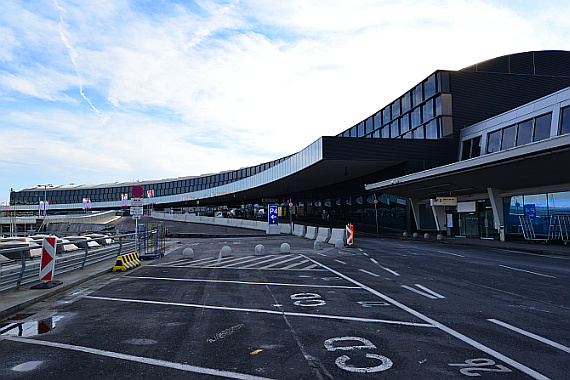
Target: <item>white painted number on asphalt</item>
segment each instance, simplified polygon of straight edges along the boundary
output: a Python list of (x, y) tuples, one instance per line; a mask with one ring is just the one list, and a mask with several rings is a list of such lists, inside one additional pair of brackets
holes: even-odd
[[(388, 358), (384, 356), (376, 354), (366, 354), (365, 357), (369, 359), (374, 359), (380, 361), (380, 363), (369, 367), (354, 367), (346, 363), (352, 358), (347, 355), (341, 355), (335, 360), (335, 364), (341, 369), (355, 373), (373, 373), (387, 370), (393, 366), (393, 362)], [(339, 337), (337, 338), (333, 338), (327, 339), (324, 343), (325, 348), (329, 351), (335, 351), (339, 350), (348, 351), (366, 349), (376, 349), (376, 346), (372, 342), (365, 338), (357, 337)], [(353, 342), (352, 345), (343, 345), (344, 342)], [(338, 345), (335, 345), (340, 342), (343, 342)]]
[(323, 300), (322, 300), (320, 295), (315, 293), (297, 293), (299, 294), (294, 294), (290, 296), (291, 300), (295, 300), (294, 305), (306, 307), (312, 307), (325, 305), (327, 303)]
[[(481, 376), (482, 375), (476, 371), (485, 372), (513, 372), (510, 369), (500, 364), (495, 364), (494, 360), (482, 358), (477, 358), (475, 359), (469, 359), (462, 363), (454, 364), (448, 363), (449, 366), (466, 367), (460, 369), (460, 372), (466, 376), (475, 377)], [(490, 367), (493, 366), (497, 368), (484, 368), (486, 367)]]

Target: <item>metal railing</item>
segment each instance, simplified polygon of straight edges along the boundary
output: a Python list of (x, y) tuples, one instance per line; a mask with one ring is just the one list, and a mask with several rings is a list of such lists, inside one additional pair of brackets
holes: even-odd
[[(87, 240), (79, 242), (75, 241), (58, 243), (56, 248), (67, 245), (80, 243), (84, 245), (82, 253), (76, 251), (56, 254), (54, 274), (60, 275), (95, 264), (108, 259), (114, 257), (135, 252), (135, 233), (115, 235), (107, 237), (114, 240), (110, 245), (99, 248), (90, 248), (88, 242), (91, 241), (96, 241), (100, 239)], [(25, 285), (40, 282), (39, 278), (40, 260), (26, 260), (30, 250), (38, 249), (38, 246), (20, 247), (0, 250), (0, 254), (19, 253), (21, 258), (15, 262), (16, 264), (3, 265), (0, 269), (0, 293), (19, 288)], [(17, 261), (19, 261), (20, 270), (16, 270), (18, 265)]]

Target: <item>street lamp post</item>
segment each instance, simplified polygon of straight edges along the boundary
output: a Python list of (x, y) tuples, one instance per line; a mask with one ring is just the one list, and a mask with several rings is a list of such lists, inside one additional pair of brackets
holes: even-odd
[[(53, 187), (53, 185), (51, 184), (46, 184), (44, 185), (38, 185), (38, 187), (44, 187), (44, 217), (47, 217), (47, 188), (49, 187)], [(41, 215), (41, 206), (40, 208), (40, 217)]]

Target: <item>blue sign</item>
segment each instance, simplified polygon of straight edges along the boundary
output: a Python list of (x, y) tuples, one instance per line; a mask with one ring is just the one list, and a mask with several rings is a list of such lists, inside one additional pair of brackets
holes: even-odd
[(268, 221), (270, 225), (278, 225), (278, 205), (274, 204), (275, 205), (268, 205)]
[(532, 217), (536, 217), (536, 206), (533, 204), (525, 204), (524, 207), (524, 212), (525, 216)]

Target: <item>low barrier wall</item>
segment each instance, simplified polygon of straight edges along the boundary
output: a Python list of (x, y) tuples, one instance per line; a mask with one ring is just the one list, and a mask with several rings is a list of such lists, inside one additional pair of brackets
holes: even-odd
[(303, 237), (306, 233), (306, 227), (305, 225), (295, 224), (293, 230), (293, 235)]
[(115, 211), (108, 211), (92, 214), (74, 216), (48, 216), (45, 220), (44, 224), (61, 223), (71, 223), (92, 224), (96, 224), (105, 223), (109, 222), (118, 218)]
[(317, 235), (316, 240), (321, 241), (326, 244), (329, 240), (331, 235), (331, 229), (329, 228), (324, 227), (320, 227), (319, 226)]
[(315, 240), (317, 236), (317, 227), (309, 226), (307, 226), (306, 231), (305, 238), (312, 239), (310, 240)]
[(346, 245), (346, 237), (345, 230), (343, 229), (332, 229), (331, 232), (331, 236), (329, 242), (329, 243), (335, 245), (337, 240), (342, 240)]

